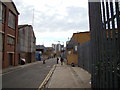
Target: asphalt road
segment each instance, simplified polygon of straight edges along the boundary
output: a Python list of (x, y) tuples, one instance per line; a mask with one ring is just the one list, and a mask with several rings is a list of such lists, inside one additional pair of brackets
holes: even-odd
[(2, 76), (2, 87), (5, 88), (38, 88), (47, 75), (49, 71), (50, 71), (54, 64), (56, 64), (56, 60), (54, 59), (49, 59), (51, 60), (47, 60), (46, 63), (47, 64), (43, 64), (41, 61), (35, 64), (30, 65), (25, 67), (24, 66), (19, 69), (15, 70), (14, 71), (10, 72), (9, 73)]

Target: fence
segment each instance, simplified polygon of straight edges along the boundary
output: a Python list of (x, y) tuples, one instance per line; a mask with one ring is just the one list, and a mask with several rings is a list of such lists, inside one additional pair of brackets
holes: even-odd
[[(92, 88), (120, 88), (120, 51), (120, 4), (119, 4), (120, 2), (116, 2), (112, 0), (103, 0), (99, 2), (89, 2), (89, 19), (90, 23), (91, 41), (91, 51), (92, 69)], [(110, 2), (111, 1), (113, 2)]]

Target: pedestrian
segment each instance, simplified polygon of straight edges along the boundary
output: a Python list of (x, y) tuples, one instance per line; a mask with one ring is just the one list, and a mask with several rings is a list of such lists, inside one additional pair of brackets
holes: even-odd
[(59, 61), (59, 60), (58, 56), (57, 59), (57, 65)]
[(43, 64), (45, 64), (45, 59), (43, 59)]
[(63, 62), (64, 60), (61, 56), (61, 65), (63, 65)]

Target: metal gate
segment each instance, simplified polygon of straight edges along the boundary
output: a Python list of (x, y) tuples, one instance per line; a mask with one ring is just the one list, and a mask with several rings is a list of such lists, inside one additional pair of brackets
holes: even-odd
[(90, 23), (91, 41), (91, 51), (92, 69), (92, 88), (120, 88), (120, 1), (116, 0), (99, 0), (99, 2), (89, 2), (89, 19)]

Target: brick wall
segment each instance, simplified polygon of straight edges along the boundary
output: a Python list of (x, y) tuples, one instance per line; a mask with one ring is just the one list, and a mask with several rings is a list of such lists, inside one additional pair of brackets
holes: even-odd
[[(5, 21), (6, 22), (2, 23), (3, 39), (3, 49), (4, 47), (3, 54), (3, 58), (2, 67), (5, 68), (9, 67), (9, 66), (13, 66), (18, 65), (18, 61), (17, 57), (18, 59), (17, 54), (16, 48), (17, 42), (17, 38), (18, 34), (17, 36), (18, 30), (18, 15), (14, 14), (12, 11), (12, 8), (11, 10), (6, 6), (7, 5), (3, 3), (3, 4), (5, 7), (5, 15), (4, 19), (5, 17)], [(9, 12), (12, 12), (14, 16), (15, 16), (15, 29), (13, 29), (8, 26)], [(13, 38), (14, 42), (14, 44), (13, 45), (9, 45), (8, 42), (8, 36)], [(11, 65), (10, 65), (9, 60), (11, 57)], [(9, 3), (12, 5), (13, 5), (10, 1)]]

